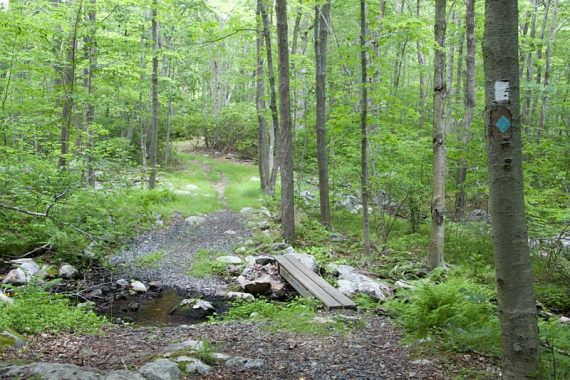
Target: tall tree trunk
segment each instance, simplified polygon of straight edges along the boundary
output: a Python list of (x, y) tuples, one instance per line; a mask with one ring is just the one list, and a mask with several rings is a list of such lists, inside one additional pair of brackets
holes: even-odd
[(85, 48), (85, 54), (89, 65), (84, 69), (84, 85), (87, 95), (87, 100), (84, 105), (84, 129), (87, 136), (87, 180), (89, 185), (93, 187), (95, 184), (95, 177), (93, 163), (93, 138), (91, 129), (95, 116), (95, 102), (94, 95), (95, 91), (94, 80), (95, 71), (97, 67), (97, 42), (96, 37), (97, 27), (96, 12), (97, 0), (90, 0), (90, 4), (87, 13), (87, 21), (90, 23), (88, 35), (84, 38)]
[(140, 73), (139, 82), (140, 88), (139, 88), (138, 111), (139, 135), (139, 142), (141, 153), (141, 177), (143, 183), (147, 181), (147, 162), (146, 139), (146, 132), (147, 128), (145, 124), (146, 120), (144, 113), (143, 95), (145, 87), (146, 81), (145, 71), (146, 67), (145, 52), (145, 31), (144, 26), (141, 28), (140, 49)]
[(171, 128), (173, 108), (172, 103), (173, 93), (172, 84), (174, 80), (174, 65), (170, 63), (171, 59), (169, 57), (168, 62), (169, 62), (168, 69), (169, 87), (169, 91), (167, 103), (166, 128), (165, 142), (164, 155), (164, 166), (168, 167), (171, 154)]
[(279, 148), (276, 140), (279, 138), (279, 119), (278, 115), (277, 102), (275, 78), (275, 72), (273, 58), (271, 31), (271, 25), (265, 4), (266, 0), (262, 0), (260, 9), (263, 23), (263, 27), (266, 50), (269, 83), (270, 87), (270, 106), (272, 117), (273, 128), (270, 130), (269, 153), (270, 157), (269, 166), (271, 171), (270, 188), (270, 192), (273, 192), (280, 164), (278, 159), (279, 157)]
[[(423, 67), (425, 64), (425, 58), (421, 48), (419, 37), (416, 42), (417, 57), (419, 68), (419, 112), (420, 116), (419, 121), (419, 126), (422, 127), (424, 122), (425, 112), (426, 90), (425, 80), (425, 76), (423, 71)], [(416, 5), (416, 16), (420, 19), (420, 4), (421, 0), (417, 0)]]
[(427, 265), (430, 270), (444, 265), (445, 205), (446, 152), (445, 145), (445, 104), (447, 93), (447, 89), (445, 81), (445, 60), (446, 8), (446, 0), (436, 0), (434, 36), (438, 48), (435, 52), (434, 63), (434, 91), (433, 100), (434, 104), (433, 125), (433, 182), (431, 206), (431, 236), (427, 256)]
[(320, 211), (321, 221), (324, 226), (331, 226), (331, 220), (329, 194), (328, 161), (326, 134), (326, 66), (327, 42), (329, 30), (330, 16), (330, 0), (324, 4), (315, 6), (314, 47), (315, 45), (316, 73), (316, 121), (317, 143), (317, 154), (319, 177)]
[(294, 177), (292, 147), (292, 126), (290, 100), (289, 63), (288, 31), (287, 18), (287, 4), (286, 0), (276, 0), (277, 29), (277, 38), (279, 57), (279, 82), (280, 104), (280, 117), (281, 121), (280, 130), (280, 145), (281, 187), (281, 217), (282, 233), (285, 240), (291, 244), (295, 238), (294, 204)]
[(525, 216), (525, 208), (523, 188), (521, 133), (519, 117), (518, 4), (518, 0), (485, 0), (485, 25), (483, 52), (485, 79), (486, 131), (488, 155), (488, 170), (490, 202), (497, 282), (497, 293), (503, 357), (503, 379), (539, 379), (539, 346), (537, 322), (537, 312), (534, 293)]
[(60, 137), (60, 154), (58, 162), (58, 168), (65, 168), (67, 165), (67, 156), (69, 152), (69, 144), (74, 104), (74, 100), (76, 64), (77, 39), (78, 29), (82, 11), (83, 0), (81, 0), (78, 5), (74, 20), (73, 28), (69, 35), (66, 50), (65, 64), (61, 73), (62, 77), (62, 83), (64, 90), (64, 94), (62, 110), (62, 123)]
[(531, 13), (530, 38), (531, 43), (530, 44), (529, 50), (526, 56), (526, 76), (525, 76), (527, 88), (525, 92), (523, 101), (522, 110), (521, 120), (523, 125), (528, 126), (529, 121), (530, 117), (530, 113), (532, 94), (531, 86), (530, 86), (534, 72), (533, 54), (534, 42), (533, 42), (536, 36), (536, 24), (538, 9), (538, 4), (540, 0), (535, 0), (533, 10)]
[(551, 0), (554, 1), (552, 19), (550, 26), (548, 38), (546, 42), (545, 61), (542, 103), (538, 130), (539, 138), (542, 133), (546, 133), (546, 121), (548, 105), (548, 97), (550, 89), (549, 89), (551, 73), (551, 46), (554, 40), (555, 29), (557, 20), (558, 10), (558, 0)]
[(361, 110), (361, 197), (363, 221), (363, 254), (368, 257), (371, 251), (370, 242), (370, 221), (368, 209), (368, 198), (369, 194), (368, 185), (368, 160), (367, 156), (368, 142), (367, 120), (368, 102), (368, 80), (367, 75), (368, 63), (367, 48), (366, 44), (367, 38), (367, 17), (366, 0), (361, 0), (360, 5), (360, 39), (361, 61), (361, 103), (360, 101)]
[(269, 153), (268, 140), (267, 125), (264, 113), (265, 111), (264, 88), (264, 68), (263, 51), (264, 35), (262, 23), (262, 17), (261, 12), (263, 0), (257, 0), (256, 23), (257, 32), (256, 35), (256, 53), (257, 57), (256, 76), (256, 107), (258, 122), (258, 155), (261, 190), (265, 193), (271, 193), (270, 176)]
[[(475, 0), (466, 0), (466, 17), (465, 15), (467, 45), (466, 62), (465, 104), (465, 111), (463, 123), (460, 133), (460, 140), (463, 152), (467, 152), (467, 147), (469, 140), (469, 135), (474, 116), (476, 104), (475, 81), (475, 51), (476, 47), (475, 42)], [(464, 217), (466, 203), (465, 184), (467, 173), (467, 164), (464, 155), (460, 160), (460, 164), (457, 170), (456, 181), (457, 192), (455, 202), (454, 221), (461, 221)]]
[(151, 93), (152, 97), (151, 126), (149, 131), (150, 137), (149, 155), (150, 161), (151, 171), (149, 179), (149, 189), (154, 189), (157, 178), (157, 164), (158, 142), (158, 112), (159, 108), (158, 93), (158, 33), (157, 10), (158, 0), (153, 0), (152, 4), (151, 19), (152, 17), (151, 24), (152, 28), (151, 32), (153, 45), (152, 56)]

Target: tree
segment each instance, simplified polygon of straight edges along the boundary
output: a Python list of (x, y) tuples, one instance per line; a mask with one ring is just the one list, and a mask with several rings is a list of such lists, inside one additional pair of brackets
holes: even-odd
[(360, 104), (361, 110), (361, 117), (360, 121), (361, 131), (361, 197), (363, 221), (363, 254), (367, 257), (370, 253), (370, 221), (368, 209), (368, 160), (367, 156), (368, 142), (367, 117), (368, 117), (368, 80), (367, 76), (368, 62), (366, 47), (367, 36), (366, 35), (367, 24), (366, 20), (367, 16), (366, 1), (361, 0), (360, 5), (360, 39), (361, 61), (361, 100)]
[(431, 208), (431, 235), (427, 258), (428, 269), (433, 269), (444, 265), (445, 201), (446, 154), (445, 147), (445, 103), (447, 92), (445, 77), (445, 63), (446, 59), (445, 48), (446, 20), (446, 0), (436, 0), (435, 14), (434, 35), (437, 46), (434, 57), (433, 132), (433, 162), (432, 166), (433, 178)]
[(261, 188), (264, 193), (271, 193), (270, 170), (270, 153), (268, 144), (267, 125), (264, 114), (265, 110), (264, 89), (264, 66), (263, 53), (264, 31), (262, 24), (262, 14), (263, 0), (257, 0), (256, 21), (256, 55), (257, 59), (256, 72), (256, 107), (258, 122), (258, 157)]
[(278, 68), (279, 74), (280, 116), (280, 145), (281, 187), (281, 217), (282, 233), (285, 240), (291, 243), (295, 237), (294, 204), (294, 180), (292, 146), (292, 126), (290, 102), (289, 61), (288, 33), (287, 16), (287, 4), (286, 0), (276, 0), (277, 27), (279, 62)]
[(330, 17), (330, 0), (324, 4), (315, 6), (315, 14), (314, 39), (316, 66), (316, 120), (317, 142), (317, 156), (319, 172), (320, 215), (322, 224), (326, 226), (331, 226), (331, 220), (329, 194), (328, 162), (326, 128), (326, 70), (327, 40), (329, 31)]
[(483, 53), (485, 80), (485, 117), (488, 157), (488, 176), (490, 196), (490, 205), (497, 280), (497, 291), (503, 355), (503, 379), (522, 379), (538, 377), (539, 348), (536, 307), (526, 225), (523, 186), (520, 119), (519, 112), (518, 0), (485, 0), (485, 27), (483, 45)]
[(90, 0), (90, 4), (87, 8), (87, 20), (90, 25), (89, 34), (84, 39), (84, 49), (88, 64), (84, 71), (84, 84), (87, 100), (84, 105), (84, 127), (87, 137), (87, 181), (90, 186), (95, 186), (95, 175), (93, 163), (93, 137), (91, 128), (95, 118), (95, 102), (93, 98), (95, 93), (94, 78), (95, 72), (97, 68), (97, 42), (96, 38), (97, 24), (97, 0)]
[(151, 32), (153, 45), (152, 54), (151, 95), (152, 93), (152, 105), (151, 124), (149, 133), (150, 135), (150, 141), (149, 154), (151, 169), (149, 180), (149, 189), (153, 189), (155, 186), (157, 178), (157, 167), (158, 145), (158, 113), (159, 109), (158, 88), (158, 33), (157, 10), (158, 0), (153, 0), (152, 4), (151, 19)]

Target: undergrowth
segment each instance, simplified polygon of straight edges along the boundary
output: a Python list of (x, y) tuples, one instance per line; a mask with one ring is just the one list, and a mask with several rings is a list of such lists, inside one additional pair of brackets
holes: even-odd
[(189, 271), (189, 274), (195, 277), (200, 278), (205, 278), (211, 276), (220, 276), (224, 274), (228, 264), (223, 262), (216, 261), (216, 258), (224, 255), (224, 253), (208, 249), (199, 249), (195, 253), (191, 267)]

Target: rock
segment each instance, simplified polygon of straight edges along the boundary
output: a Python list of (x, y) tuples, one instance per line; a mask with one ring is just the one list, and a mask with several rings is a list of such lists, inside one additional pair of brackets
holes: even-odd
[(269, 264), (275, 264), (276, 260), (274, 256), (257, 256), (252, 258), (254, 263), (263, 266)]
[(38, 273), (35, 275), (37, 279), (44, 280), (49, 279), (57, 277), (58, 273), (58, 269), (53, 265), (48, 264), (44, 264), (40, 269)]
[(313, 202), (317, 199), (316, 195), (309, 191), (305, 190), (303, 191), (301, 191), (300, 195), (302, 199), (303, 199), (305, 203), (309, 203)]
[(563, 316), (561, 316), (558, 321), (559, 321), (559, 323), (567, 325), (570, 324), (570, 318)]
[(341, 242), (345, 240), (344, 236), (340, 233), (338, 233), (334, 232), (330, 234), (330, 240), (333, 242)]
[(242, 259), (236, 256), (233, 256), (230, 255), (226, 256), (220, 256), (216, 258), (216, 261), (229, 264), (240, 264), (242, 263)]
[(148, 284), (148, 288), (151, 290), (160, 290), (162, 287), (162, 282), (158, 281), (152, 281)]
[(292, 246), (289, 245), (289, 244), (281, 242), (282, 243), (274, 243), (272, 246), (271, 250), (275, 252), (278, 252), (286, 249)]
[(182, 342), (172, 344), (166, 347), (163, 351), (168, 356), (175, 352), (180, 351), (199, 351), (203, 350), (205, 346), (203, 341), (200, 341), (192, 339), (188, 339)]
[(188, 224), (192, 226), (196, 226), (204, 223), (206, 220), (204, 217), (200, 216), (191, 216), (185, 219), (186, 224)]
[(195, 374), (204, 375), (212, 371), (212, 367), (208, 365), (197, 359), (194, 359), (193, 361), (186, 365), (186, 372), (190, 374)]
[(416, 288), (416, 286), (415, 286), (409, 282), (403, 280), (399, 280), (394, 283), (394, 287), (398, 289), (408, 289), (412, 290)]
[(466, 220), (476, 222), (490, 222), (491, 218), (489, 214), (485, 211), (480, 209), (475, 209), (468, 213), (467, 217), (466, 215)]
[(170, 315), (180, 315), (192, 318), (205, 318), (206, 316), (211, 315), (215, 312), (215, 307), (209, 302), (204, 300), (198, 299), (184, 299), (177, 305), (171, 310)]
[(245, 254), (247, 251), (247, 247), (243, 246), (236, 248), (234, 251), (236, 254), (241, 255)]
[(131, 280), (131, 281), (130, 285), (132, 290), (139, 293), (143, 293), (147, 292), (148, 289), (147, 288), (142, 282), (135, 280)]
[(358, 213), (359, 205), (361, 210), (362, 207), (360, 199), (355, 196), (351, 195), (344, 195), (335, 203), (335, 207), (344, 209), (354, 214)]
[(9, 304), (13, 304), (14, 302), (14, 300), (6, 295), (1, 289), (0, 292), (0, 302), (8, 303)]
[(382, 301), (393, 295), (390, 289), (386, 284), (380, 283), (366, 276), (356, 272), (353, 267), (346, 265), (337, 265), (335, 269), (339, 276), (339, 280), (337, 282), (339, 291), (349, 297), (356, 293), (360, 293), (368, 295), (373, 298)]
[(96, 306), (95, 302), (91, 301), (85, 301), (87, 302), (78, 303), (76, 307), (80, 309), (85, 309), (89, 310), (95, 307)]
[(250, 214), (255, 210), (251, 207), (245, 207), (241, 209), (240, 212), (243, 215), (248, 215)]
[(261, 230), (266, 230), (270, 228), (270, 225), (268, 221), (262, 221), (257, 223), (256, 227)]
[(16, 332), (10, 329), (6, 329), (4, 330), (0, 330), (0, 350), (7, 347), (21, 348), (26, 344), (26, 340)]
[(145, 378), (140, 374), (132, 371), (124, 370), (119, 370), (117, 371), (113, 371), (108, 373), (106, 377), (102, 378), (105, 380), (145, 380)]
[(211, 358), (218, 362), (224, 362), (230, 359), (231, 358), (229, 355), (222, 353), (212, 353), (211, 356)]
[(40, 268), (36, 262), (32, 259), (24, 258), (25, 259), (20, 259), (12, 260), (11, 263), (17, 268), (19, 268), (23, 270), (30, 279), (32, 277), (37, 274), (40, 270)]
[(148, 380), (181, 380), (184, 376), (182, 372), (179, 368), (177, 364), (167, 359), (159, 359), (155, 361), (147, 363), (140, 368), (139, 368), (138, 372), (144, 376)]
[(248, 280), (243, 276), (239, 276), (237, 280), (238, 284), (248, 293), (254, 294), (258, 294), (262, 295), (271, 293), (272, 281), (270, 275), (264, 275), (254, 280)]
[(101, 380), (101, 372), (93, 368), (87, 367), (81, 367), (74, 365), (68, 364), (38, 362), (21, 366), (13, 366), (5, 373), (3, 377), (9, 379), (19, 379), (23, 378), (28, 379), (53, 380)]
[(253, 369), (261, 368), (265, 367), (265, 361), (261, 359), (253, 359), (242, 357), (235, 357), (226, 361), (225, 363), (227, 366), (236, 367), (240, 367), (244, 368)]
[(293, 256), (295, 258), (301, 262), (304, 265), (314, 272), (318, 274), (320, 271), (320, 267), (313, 256), (305, 253), (290, 253), (289, 255)]
[(255, 298), (252, 294), (248, 293), (240, 292), (228, 292), (225, 297), (229, 300), (236, 300), (253, 301), (256, 299)]
[(227, 235), (232, 236), (237, 234), (236, 231), (231, 230), (228, 230), (224, 231), (224, 234)]
[(312, 319), (315, 323), (324, 324), (331, 323), (335, 323), (335, 320), (330, 318), (323, 317), (319, 317), (317, 316)]
[(76, 279), (80, 277), (80, 274), (78, 270), (73, 266), (69, 264), (62, 264), (59, 269), (58, 274), (59, 277), (65, 279)]
[(16, 285), (23, 285), (27, 284), (31, 277), (27, 275), (27, 274), (23, 269), (19, 268), (11, 270), (10, 270), (3, 280), (3, 283), (11, 284)]
[(411, 362), (412, 365), (423, 365), (421, 366), (427, 365), (431, 365), (432, 363), (432, 361), (425, 359), (419, 359)]
[(103, 294), (103, 292), (101, 288), (97, 288), (87, 294), (86, 295), (85, 297), (89, 299), (93, 298), (97, 298), (102, 296)]
[(129, 286), (129, 282), (127, 280), (123, 279), (120, 279), (116, 281), (115, 284), (122, 288), (128, 288)]

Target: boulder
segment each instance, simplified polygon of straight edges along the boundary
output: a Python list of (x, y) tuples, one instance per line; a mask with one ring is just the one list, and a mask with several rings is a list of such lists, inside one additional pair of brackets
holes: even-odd
[(193, 359), (193, 361), (192, 361), (186, 365), (186, 372), (189, 374), (195, 374), (204, 375), (209, 373), (212, 369), (212, 367), (208, 365), (197, 359)]
[(240, 292), (229, 292), (224, 296), (229, 300), (236, 300), (253, 301), (256, 299), (255, 298), (252, 294), (248, 293)]
[(123, 279), (120, 279), (116, 281), (115, 284), (122, 288), (128, 288), (129, 286), (129, 282), (127, 280)]
[(142, 282), (136, 280), (132, 280), (130, 285), (132, 290), (139, 293), (143, 293), (147, 292), (148, 289), (147, 288)]
[(112, 371), (107, 374), (103, 379), (106, 380), (145, 380), (145, 378), (140, 374), (132, 371), (126, 370), (120, 370), (116, 371)]
[(36, 262), (32, 259), (24, 258), (25, 259), (20, 259), (12, 260), (11, 262), (14, 267), (22, 269), (30, 278), (40, 271), (40, 268)]
[(566, 325), (570, 325), (570, 318), (563, 316), (561, 316), (558, 321), (560, 323)]
[(23, 285), (27, 284), (31, 277), (27, 275), (27, 274), (23, 269), (19, 268), (11, 270), (10, 270), (5, 277), (4, 276), (3, 283), (5, 283), (15, 285)]
[(38, 279), (43, 280), (49, 279), (57, 277), (58, 273), (58, 269), (53, 265), (47, 264), (43, 264), (38, 273), (35, 275)]
[(177, 315), (184, 316), (192, 318), (204, 318), (215, 313), (215, 307), (209, 302), (204, 300), (198, 299), (184, 299), (170, 311), (170, 315)]
[(182, 372), (179, 368), (177, 364), (167, 359), (159, 359), (152, 362), (147, 363), (140, 368), (139, 368), (138, 372), (144, 376), (148, 380), (180, 380), (184, 378), (184, 376)]
[(228, 255), (226, 256), (220, 256), (216, 258), (216, 261), (229, 264), (236, 264), (234, 265), (240, 264), (242, 263), (242, 259), (236, 256)]
[(173, 353), (180, 351), (199, 351), (204, 350), (205, 345), (203, 341), (200, 341), (192, 339), (188, 339), (179, 343), (175, 343), (168, 346), (163, 350), (165, 356), (169, 356)]
[(69, 380), (100, 380), (102, 373), (94, 368), (86, 367), (82, 367), (70, 364), (49, 363), (43, 362), (39, 362), (21, 366), (12, 366), (3, 376), (3, 378), (12, 379), (22, 379), (60, 380), (62, 379)]
[(245, 292), (253, 294), (264, 295), (271, 293), (272, 283), (271, 285), (272, 280), (269, 275), (264, 275), (253, 280), (248, 280), (243, 276), (239, 276), (237, 279), (238, 284), (240, 285)]
[(314, 256), (304, 253), (289, 253), (290, 256), (292, 256), (298, 260), (304, 265), (317, 274), (320, 273), (320, 267), (317, 262)]
[(76, 279), (80, 277), (80, 274), (78, 270), (73, 266), (69, 264), (62, 264), (59, 269), (58, 274), (59, 277), (65, 279)]
[(335, 265), (328, 268), (334, 269), (338, 274), (339, 278), (337, 282), (339, 291), (349, 297), (356, 293), (360, 293), (368, 295), (373, 298), (382, 301), (386, 300), (388, 297), (392, 296), (392, 291), (387, 285), (376, 281), (367, 276), (356, 272), (354, 268), (348, 265)]
[(10, 329), (6, 329), (4, 330), (0, 330), (0, 350), (7, 347), (12, 347), (19, 348), (23, 347), (26, 343), (25, 337), (24, 338), (14, 331)]
[(186, 224), (188, 224), (192, 226), (196, 226), (204, 223), (206, 220), (204, 217), (200, 216), (190, 216), (185, 219)]
[(232, 367), (238, 367), (250, 369), (256, 369), (265, 367), (265, 361), (262, 359), (253, 359), (242, 357), (235, 357), (230, 359), (225, 362), (226, 365)]

